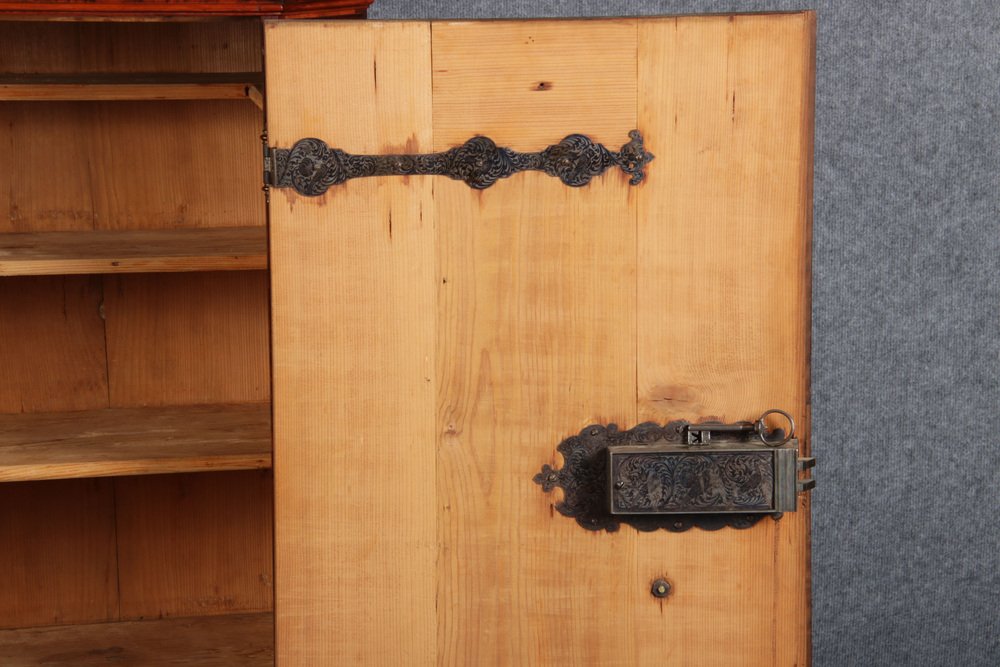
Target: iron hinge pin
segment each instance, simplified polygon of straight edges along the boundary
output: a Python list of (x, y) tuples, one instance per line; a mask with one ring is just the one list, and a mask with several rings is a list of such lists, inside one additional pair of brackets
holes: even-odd
[(274, 171), (273, 164), (273, 152), (268, 143), (268, 135), (266, 129), (260, 136), (262, 144), (263, 166), (263, 178), (264, 188), (266, 189), (273, 184)]

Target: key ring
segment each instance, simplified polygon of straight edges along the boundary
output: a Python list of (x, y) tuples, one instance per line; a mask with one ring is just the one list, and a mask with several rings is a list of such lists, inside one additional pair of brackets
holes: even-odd
[[(786, 443), (794, 437), (795, 427), (795, 423), (791, 415), (786, 411), (779, 409), (770, 409), (763, 412), (754, 425), (754, 431), (763, 444), (772, 447), (778, 447)], [(779, 414), (787, 420), (789, 428), (783, 439), (779, 440), (769, 440), (767, 436), (768, 432), (765, 422), (765, 418), (772, 414)], [(773, 434), (776, 429), (769, 432)]]

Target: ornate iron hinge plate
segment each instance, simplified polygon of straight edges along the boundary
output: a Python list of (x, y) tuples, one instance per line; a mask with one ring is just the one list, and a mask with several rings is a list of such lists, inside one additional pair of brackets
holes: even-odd
[(534, 479), (546, 493), (561, 487), (564, 498), (554, 506), (563, 515), (574, 518), (583, 528), (613, 532), (624, 522), (641, 531), (666, 530), (680, 532), (695, 526), (711, 531), (724, 527), (749, 528), (768, 515), (778, 518), (783, 512), (796, 510), (798, 493), (813, 488), (813, 479), (798, 479), (798, 473), (814, 466), (815, 459), (798, 457), (798, 440), (794, 439), (794, 425), (789, 416), (790, 431), (765, 429), (764, 419), (772, 410), (755, 422), (693, 424), (686, 421), (674, 421), (662, 426), (648, 422), (622, 432), (614, 425), (591, 425), (561, 443), (557, 448), (565, 462), (560, 470), (545, 464)]
[(539, 152), (520, 152), (504, 147), (499, 147), (488, 137), (476, 136), (457, 147), (439, 153), (386, 155), (355, 155), (329, 146), (321, 139), (309, 138), (298, 140), (290, 149), (265, 147), (265, 186), (279, 188), (291, 187), (302, 196), (320, 196), (331, 187), (353, 178), (392, 175), (441, 175), (464, 182), (472, 188), (483, 189), (518, 172), (529, 170), (541, 171), (573, 187), (585, 186), (594, 177), (616, 166), (630, 176), (630, 183), (635, 186), (644, 179), (644, 167), (655, 157), (645, 150), (642, 137), (636, 129), (629, 132), (630, 140), (617, 151), (613, 151), (581, 134), (572, 134)]

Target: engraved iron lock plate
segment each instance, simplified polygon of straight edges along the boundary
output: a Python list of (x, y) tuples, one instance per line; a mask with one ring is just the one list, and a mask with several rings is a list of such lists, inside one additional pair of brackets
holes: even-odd
[[(663, 427), (649, 422), (623, 432), (615, 426), (591, 425), (557, 446), (565, 461), (561, 470), (545, 465), (534, 479), (547, 493), (557, 487), (563, 490), (563, 499), (554, 506), (561, 514), (574, 518), (584, 529), (613, 531), (624, 522), (644, 532), (662, 529), (678, 532), (697, 526), (711, 531), (723, 527), (748, 528), (766, 516), (780, 517), (781, 513), (796, 510), (798, 494), (814, 487), (813, 479), (798, 479), (798, 473), (814, 466), (814, 458), (799, 458), (792, 418), (782, 411), (769, 410), (756, 421), (731, 423), (672, 421)], [(787, 417), (789, 429), (768, 430), (763, 421), (773, 412)]]

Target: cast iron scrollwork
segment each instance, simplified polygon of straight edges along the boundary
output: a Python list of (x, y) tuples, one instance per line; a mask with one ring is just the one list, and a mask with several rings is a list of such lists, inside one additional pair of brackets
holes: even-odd
[(636, 129), (629, 132), (630, 140), (617, 151), (613, 151), (581, 134), (572, 134), (539, 152), (520, 152), (504, 147), (499, 147), (488, 137), (476, 136), (461, 145), (446, 151), (426, 154), (360, 155), (329, 147), (324, 141), (314, 138), (300, 139), (289, 149), (267, 149), (265, 157), (266, 182), (270, 187), (290, 187), (304, 196), (320, 196), (331, 187), (353, 178), (390, 175), (441, 175), (464, 182), (474, 189), (486, 189), (501, 179), (526, 170), (541, 171), (573, 187), (585, 186), (594, 177), (616, 166), (630, 176), (629, 182), (635, 186), (645, 178), (644, 167), (655, 157), (645, 150), (641, 134)]
[[(614, 532), (624, 523), (646, 532), (662, 529), (680, 533), (694, 527), (715, 531), (726, 526), (741, 529), (751, 527), (767, 514), (758, 512), (768, 504), (768, 485), (773, 483), (768, 456), (749, 453), (732, 456), (718, 455), (708, 451), (692, 451), (674, 459), (658, 459), (653, 467), (645, 467), (643, 473), (647, 478), (639, 485), (625, 484), (612, 492), (632, 494), (616, 501), (619, 505), (632, 506), (639, 514), (611, 514), (608, 499), (609, 472), (607, 451), (610, 446), (651, 445), (655, 443), (683, 443), (689, 421), (675, 421), (662, 426), (652, 423), (641, 424), (629, 430), (621, 431), (614, 425), (589, 425), (577, 435), (565, 439), (557, 448), (564, 458), (564, 465), (559, 470), (546, 463), (533, 480), (547, 493), (559, 487), (563, 492), (563, 499), (554, 504), (555, 509), (588, 530)], [(717, 511), (728, 513), (656, 514), (641, 514), (646, 505), (670, 508), (671, 504), (682, 509)], [(619, 468), (617, 474), (629, 475), (628, 470)]]

